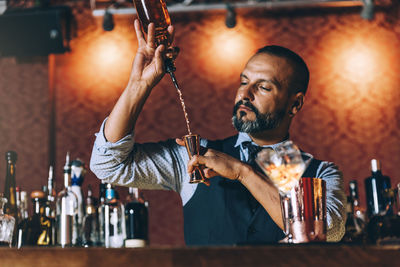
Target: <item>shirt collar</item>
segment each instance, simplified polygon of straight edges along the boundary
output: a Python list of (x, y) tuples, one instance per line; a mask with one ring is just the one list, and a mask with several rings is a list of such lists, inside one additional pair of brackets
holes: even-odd
[[(235, 147), (239, 146), (243, 147), (243, 143), (248, 142), (249, 142), (254, 145), (258, 146), (257, 144), (253, 142), (249, 135), (247, 133), (239, 132), (238, 137), (236, 142)], [(265, 145), (261, 147), (269, 147), (273, 149), (277, 146), (290, 139), (288, 138), (287, 138), (281, 142), (275, 144), (269, 145)]]

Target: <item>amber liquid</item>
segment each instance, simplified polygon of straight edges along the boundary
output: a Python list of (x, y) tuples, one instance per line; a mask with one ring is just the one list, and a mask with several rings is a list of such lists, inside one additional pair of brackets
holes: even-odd
[(158, 45), (162, 44), (167, 45), (168, 39), (168, 34), (167, 29), (171, 22), (169, 14), (167, 8), (165, 0), (133, 0), (135, 5), (139, 19), (141, 22), (143, 30), (147, 33), (148, 26), (152, 21), (155, 25), (156, 37), (156, 44)]
[(188, 134), (191, 135), (192, 133), (190, 128), (190, 124), (184, 101), (181, 90), (179, 88), (176, 83), (175, 85), (176, 89), (179, 96), (180, 101), (184, 115), (186, 123)]

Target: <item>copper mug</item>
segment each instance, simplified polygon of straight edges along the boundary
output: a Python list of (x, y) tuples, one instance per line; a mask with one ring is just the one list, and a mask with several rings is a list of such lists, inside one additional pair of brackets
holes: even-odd
[(284, 218), (285, 228), (285, 232), (290, 233), (284, 242), (294, 243), (322, 242), (326, 241), (327, 226), (326, 207), (326, 183), (323, 179), (317, 178), (301, 178), (298, 185), (291, 190), (290, 194), (290, 198), (282, 198), (282, 211)]

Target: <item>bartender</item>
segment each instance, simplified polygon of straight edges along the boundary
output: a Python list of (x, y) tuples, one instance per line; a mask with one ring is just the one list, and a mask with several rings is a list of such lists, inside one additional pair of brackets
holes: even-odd
[[(90, 167), (99, 179), (115, 184), (146, 189), (164, 189), (177, 191), (182, 198), (184, 214), (184, 230), (185, 240), (188, 245), (220, 245), (274, 243), (284, 238), (282, 215), (278, 191), (257, 168), (254, 163), (255, 152), (266, 147), (273, 149), (283, 142), (289, 140), (289, 130), (292, 120), (302, 108), (309, 80), (308, 68), (301, 57), (289, 49), (279, 46), (266, 46), (258, 50), (248, 61), (240, 75), (240, 84), (236, 91), (232, 120), (238, 134), (222, 140), (213, 141), (202, 139), (200, 144), (208, 150), (201, 156), (195, 156), (190, 160), (181, 139), (161, 141), (157, 143), (135, 143), (135, 124), (145, 102), (152, 90), (165, 74), (164, 60), (166, 49), (164, 45), (155, 46), (155, 24), (149, 24), (147, 41), (142, 33), (139, 21), (135, 20), (135, 27), (138, 43), (138, 49), (134, 60), (129, 82), (109, 115), (103, 122), (98, 133), (93, 148)], [(303, 158), (312, 161), (303, 175), (325, 179), (326, 183), (327, 199), (327, 241), (339, 241), (344, 234), (345, 200), (342, 175), (337, 166), (332, 163), (315, 159), (310, 154), (302, 152)], [(205, 177), (209, 178), (210, 185), (188, 183), (194, 166), (203, 165)], [(171, 44), (174, 30), (171, 25), (168, 29)]]

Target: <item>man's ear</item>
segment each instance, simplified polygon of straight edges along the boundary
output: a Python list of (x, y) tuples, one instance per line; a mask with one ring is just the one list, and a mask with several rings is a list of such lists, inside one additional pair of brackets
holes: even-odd
[(300, 92), (298, 92), (292, 96), (292, 106), (290, 107), (289, 114), (292, 117), (294, 117), (297, 112), (300, 111), (303, 105), (304, 101), (304, 93)]

